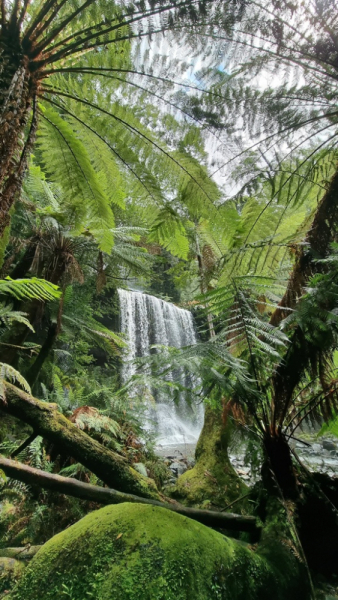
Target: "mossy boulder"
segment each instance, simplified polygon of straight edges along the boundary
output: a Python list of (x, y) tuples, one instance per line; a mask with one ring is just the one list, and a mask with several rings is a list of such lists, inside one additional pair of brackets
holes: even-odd
[(162, 508), (146, 505), (125, 503), (117, 506), (108, 506), (92, 513), (45, 544), (29, 564), (17, 586), (8, 597), (12, 600), (83, 600), (92, 598), (96, 600), (272, 600), (307, 600), (307, 594), (299, 576), (301, 572), (297, 559), (287, 547), (283, 548), (277, 564), (271, 564), (265, 556), (241, 543), (230, 539), (192, 520)]
[(0, 598), (3, 598), (2, 594), (7, 594), (8, 590), (12, 588), (20, 577), (25, 567), (23, 562), (12, 558), (6, 557), (0, 557)]

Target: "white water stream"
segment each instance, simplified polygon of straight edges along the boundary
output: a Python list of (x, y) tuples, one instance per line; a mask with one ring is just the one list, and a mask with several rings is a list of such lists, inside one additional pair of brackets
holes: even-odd
[[(118, 289), (120, 304), (120, 330), (126, 336), (128, 343), (128, 348), (125, 352), (122, 370), (122, 381), (126, 383), (136, 372), (136, 365), (132, 362), (138, 357), (146, 357), (155, 351), (150, 348), (154, 344), (179, 348), (195, 344), (197, 340), (193, 318), (190, 312), (150, 295), (134, 291), (129, 291)], [(188, 393), (180, 391), (178, 403), (175, 403), (169, 388), (167, 392), (153, 390), (149, 388), (148, 393), (152, 400), (148, 400), (148, 417), (151, 428), (155, 430), (158, 445), (167, 446), (182, 444), (193, 444), (197, 441), (203, 422), (203, 404), (188, 404), (187, 399)], [(166, 380), (178, 382), (187, 388), (195, 388), (201, 382), (182, 369), (177, 369), (166, 374)]]

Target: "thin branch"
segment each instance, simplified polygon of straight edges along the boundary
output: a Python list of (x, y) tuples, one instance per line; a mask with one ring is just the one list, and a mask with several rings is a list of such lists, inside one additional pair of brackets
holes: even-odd
[(93, 198), (95, 198), (95, 195), (89, 182), (74, 152), (65, 137), (57, 126), (41, 112), (41, 116), (52, 126), (54, 127), (67, 146), (69, 151), (72, 155), (86, 182), (88, 186), (91, 191)]
[(32, 36), (30, 37), (30, 41), (32, 42), (36, 40), (50, 24), (55, 18), (61, 9), (67, 1), (68, 0), (61, 0), (61, 2), (56, 6), (51, 14), (48, 18), (47, 20), (43, 21), (39, 24), (37, 26), (34, 31)]
[(127, 502), (147, 504), (153, 506), (157, 506), (186, 516), (212, 527), (222, 528), (233, 531), (246, 531), (258, 534), (260, 529), (256, 522), (255, 517), (238, 515), (231, 513), (223, 513), (192, 508), (188, 508), (175, 502), (168, 503), (152, 500), (128, 493), (121, 492), (110, 488), (105, 488), (81, 482), (74, 479), (42, 471), (0, 456), (0, 467), (9, 476), (31, 485), (37, 485), (41, 487), (82, 499), (98, 502), (105, 505), (116, 504)]
[[(61, 32), (66, 28), (68, 24), (77, 18), (80, 13), (91, 5), (96, 1), (94, 0), (86, 0), (83, 5), (82, 5), (74, 12), (69, 14), (67, 18), (59, 24), (56, 28), (52, 30), (51, 34), (38, 45), (35, 50), (35, 54), (37, 55), (53, 41), (58, 35)], [(60, 9), (63, 4), (65, 4), (66, 0), (62, 0), (60, 7), (57, 12), (55, 11), (51, 14), (56, 16)], [(80, 32), (75, 35), (78, 35), (82, 32)]]
[(14, 0), (14, 1), (11, 14), (9, 20), (9, 26), (10, 30), (14, 31), (17, 23), (18, 18), (18, 14), (20, 7), (21, 0)]
[[(179, 106), (153, 91), (146, 88), (140, 85), (126, 79), (120, 78), (115, 76), (111, 76), (104, 73), (99, 73), (99, 75), (106, 78), (124, 83), (130, 85), (155, 97), (166, 104), (174, 108), (179, 111), (183, 114), (197, 123), (203, 125), (202, 121), (195, 117)], [(210, 129), (207, 127), (204, 129), (209, 132), (216, 139), (222, 143), (222, 140)], [(97, 75), (95, 71), (88, 69), (86, 73)]]
[(30, 5), (31, 1), (32, 0), (24, 0), (23, 6), (20, 13), (18, 21), (18, 29), (20, 30), (25, 17), (27, 12), (28, 6)]
[(24, 34), (22, 41), (24, 43), (28, 41), (31, 35), (35, 29), (43, 20), (53, 6), (56, 0), (46, 0), (42, 5), (41, 9), (37, 13), (30, 23), (27, 29)]
[(24, 442), (11, 453), (11, 459), (15, 458), (17, 456), (24, 450), (38, 437), (36, 433), (34, 431)]
[(223, 100), (227, 99), (221, 95), (206, 89), (202, 89), (192, 85), (162, 77), (139, 71), (129, 69), (109, 68), (81, 67), (63, 67), (46, 70), (41, 70), (41, 79), (47, 76), (57, 73), (64, 73), (68, 72), (73, 73), (84, 73), (89, 71), (94, 73), (100, 74), (100, 72), (115, 72), (120, 73), (133, 74), (157, 80), (174, 85), (176, 85), (197, 91), (206, 94), (217, 97)]

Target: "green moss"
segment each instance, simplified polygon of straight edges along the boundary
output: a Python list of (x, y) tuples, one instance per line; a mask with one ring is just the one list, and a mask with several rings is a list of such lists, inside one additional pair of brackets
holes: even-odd
[(219, 412), (207, 407), (205, 413), (204, 425), (196, 449), (196, 464), (193, 469), (186, 471), (178, 480), (172, 495), (190, 505), (203, 504), (203, 508), (207, 508), (207, 502), (212, 500), (213, 505), (224, 506), (246, 493), (247, 487), (239, 477), (230, 463), (227, 450), (229, 441), (229, 427), (224, 427)]
[[(125, 504), (116, 506), (109, 506), (92, 513), (68, 529), (52, 538), (37, 554), (26, 569), (18, 585), (8, 597), (12, 600), (83, 600), (92, 598), (98, 600), (266, 600), (277, 600), (306, 600), (305, 586), (299, 587), (299, 568), (297, 560), (287, 548), (282, 547), (278, 566), (274, 566), (270, 561), (245, 545), (230, 539), (196, 522), (162, 508), (136, 504)], [(284, 575), (282, 565), (287, 566), (289, 573)]]
[(19, 578), (25, 566), (23, 562), (10, 558), (0, 557), (0, 599), (3, 593), (5, 593), (13, 587)]

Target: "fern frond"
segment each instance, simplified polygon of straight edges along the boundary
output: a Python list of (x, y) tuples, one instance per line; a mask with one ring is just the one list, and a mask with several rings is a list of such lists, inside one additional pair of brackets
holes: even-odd
[(0, 363), (0, 398), (6, 402), (6, 389), (5, 382), (8, 381), (12, 382), (14, 384), (18, 383), (26, 392), (30, 394), (31, 390), (29, 385), (25, 378), (15, 369), (12, 366), (5, 363)]
[(7, 328), (15, 321), (23, 324), (27, 327), (34, 333), (34, 329), (30, 322), (27, 318), (27, 314), (21, 311), (12, 311), (12, 304), (5, 304), (0, 302), (0, 320)]
[(61, 296), (61, 293), (56, 285), (42, 279), (34, 277), (27, 279), (22, 279), (12, 280), (9, 276), (4, 280), (0, 280), (0, 293), (11, 295), (20, 300), (25, 298), (43, 300), (52, 300)]

